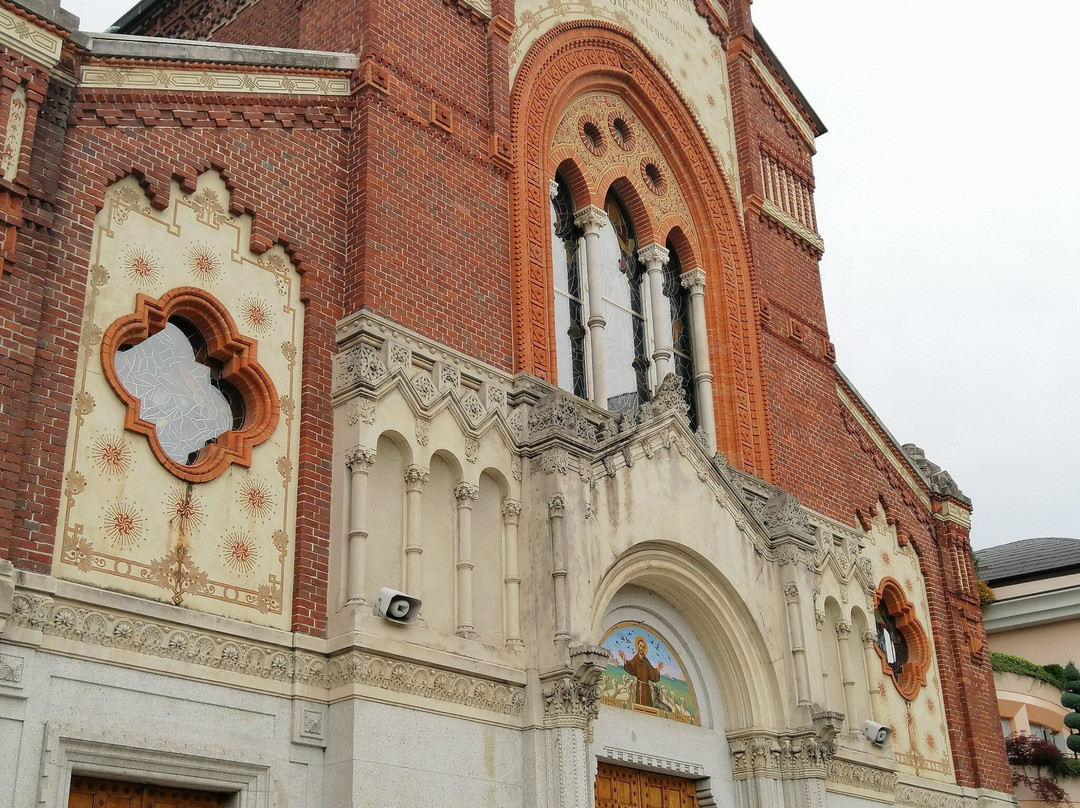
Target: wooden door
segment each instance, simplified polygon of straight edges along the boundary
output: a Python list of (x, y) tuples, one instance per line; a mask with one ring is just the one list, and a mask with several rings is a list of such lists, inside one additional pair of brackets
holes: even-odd
[(698, 808), (695, 789), (693, 781), (674, 776), (635, 770), (599, 762), (595, 788), (596, 808)]
[(228, 795), (170, 787), (103, 780), (73, 776), (68, 804), (70, 808), (226, 808)]

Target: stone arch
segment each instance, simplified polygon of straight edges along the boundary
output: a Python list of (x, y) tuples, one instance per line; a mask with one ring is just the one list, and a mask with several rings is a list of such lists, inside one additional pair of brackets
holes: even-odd
[(593, 602), (590, 642), (599, 639), (605, 612), (615, 595), (627, 586), (634, 585), (650, 589), (666, 601), (685, 619), (705, 648), (707, 661), (716, 673), (727, 731), (783, 725), (783, 696), (771, 660), (772, 655), (755, 618), (727, 578), (707, 559), (680, 545), (663, 541), (648, 541), (636, 545), (621, 556), (608, 570), (598, 586)]
[(561, 24), (539, 38), (525, 57), (515, 79), (511, 99), (515, 169), (511, 177), (513, 300), (515, 323), (515, 369), (551, 380), (556, 373), (553, 294), (550, 257), (542, 245), (549, 243), (548, 184), (553, 168), (546, 155), (554, 128), (568, 102), (586, 92), (606, 92), (620, 96), (650, 130), (666, 132), (665, 147), (674, 179), (687, 198), (694, 227), (702, 239), (698, 253), (707, 276), (706, 305), (709, 328), (710, 364), (717, 380), (714, 402), (719, 447), (731, 463), (771, 480), (773, 474), (759, 356), (759, 328), (755, 316), (750, 257), (737, 201), (705, 135), (673, 83), (630, 34), (609, 24), (595, 21), (577, 21)]

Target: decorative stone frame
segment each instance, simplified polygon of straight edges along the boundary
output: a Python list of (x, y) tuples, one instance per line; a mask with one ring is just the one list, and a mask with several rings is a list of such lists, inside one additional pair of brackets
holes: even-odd
[(894, 578), (884, 577), (874, 593), (874, 613), (883, 605), (895, 622), (897, 629), (905, 639), (908, 647), (908, 659), (900, 674), (896, 674), (876, 641), (873, 646), (881, 662), (882, 671), (892, 679), (900, 695), (907, 701), (913, 701), (918, 695), (920, 688), (927, 684), (926, 674), (931, 663), (931, 649), (928, 636), (915, 612), (915, 607), (904, 595), (902, 586)]
[[(207, 482), (221, 475), (233, 463), (250, 468), (253, 447), (270, 437), (277, 425), (279, 416), (279, 401), (273, 382), (257, 360), (257, 341), (241, 334), (223, 304), (209, 293), (194, 287), (178, 287), (156, 299), (144, 294), (138, 294), (134, 313), (117, 319), (106, 331), (101, 342), (100, 357), (104, 375), (109, 385), (126, 406), (125, 428), (146, 436), (156, 458), (174, 476), (191, 483)], [(241, 397), (245, 408), (244, 424), (241, 429), (227, 431), (217, 441), (202, 448), (193, 464), (185, 465), (169, 457), (157, 438), (156, 426), (140, 417), (140, 400), (131, 395), (120, 381), (114, 359), (117, 351), (123, 344), (136, 344), (161, 331), (172, 316), (184, 317), (195, 326), (206, 341), (208, 355), (222, 363), (222, 379), (233, 387)]]
[(72, 774), (110, 779), (231, 793), (228, 803), (229, 808), (269, 808), (270, 784), (270, 767), (261, 763), (230, 760), (216, 754), (198, 755), (182, 754), (163, 747), (155, 748), (145, 741), (138, 746), (128, 746), (102, 739), (87, 740), (85, 728), (67, 728), (50, 723), (45, 727), (45, 745), (38, 804), (50, 808), (67, 808)]

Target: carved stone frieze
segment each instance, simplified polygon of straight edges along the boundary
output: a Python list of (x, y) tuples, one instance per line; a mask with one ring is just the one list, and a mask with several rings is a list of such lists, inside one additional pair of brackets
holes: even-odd
[(526, 422), (528, 440), (533, 441), (549, 437), (561, 437), (587, 447), (593, 447), (596, 443), (597, 426), (585, 416), (583, 407), (566, 395), (558, 391), (553, 391), (542, 398), (529, 412)]
[(890, 795), (896, 792), (898, 781), (897, 772), (839, 759), (834, 757), (826, 763), (826, 781), (828, 785), (849, 789), (877, 792)]
[(651, 410), (653, 417), (657, 417), (673, 411), (684, 423), (689, 424), (688, 414), (689, 407), (681, 378), (674, 373), (669, 373), (661, 382), (651, 400)]
[(209, 671), (226, 671), (266, 681), (297, 684), (327, 689), (354, 683), (515, 716), (522, 712), (525, 699), (524, 687), (352, 650), (329, 659), (325, 656), (267, 644), (248, 642), (180, 626), (56, 602), (51, 598), (18, 591), (15, 596), (12, 620), (14, 625), (91, 646), (116, 649), (155, 658), (174, 660), (208, 669), (207, 677), (217, 678), (221, 675)]
[(895, 805), (899, 808), (975, 808), (980, 804), (976, 798), (944, 793), (907, 784), (901, 784), (896, 788), (895, 797)]
[(360, 344), (343, 351), (336, 356), (334, 361), (335, 367), (334, 381), (335, 387), (339, 390), (358, 384), (373, 386), (383, 380), (387, 374), (387, 370), (377, 350), (369, 344)]
[(810, 546), (814, 545), (813, 532), (806, 514), (798, 500), (786, 491), (777, 490), (766, 502), (761, 514), (761, 521), (773, 541), (790, 540)]
[(368, 424), (374, 424), (376, 413), (376, 402), (370, 399), (358, 397), (350, 400), (347, 406), (346, 417), (348, 425), (354, 426), (362, 421)]
[(779, 735), (765, 732), (742, 735), (728, 739), (732, 756), (732, 772), (734, 780), (743, 780), (755, 778), (774, 778), (789, 779), (825, 776), (825, 765), (836, 749), (831, 745), (824, 745), (812, 730), (800, 733)]
[(561, 474), (566, 474), (569, 469), (570, 458), (568, 452), (564, 449), (556, 447), (547, 450), (542, 453), (540, 459), (541, 470), (546, 474), (558, 473)]
[(429, 373), (426, 371), (419, 371), (411, 380), (412, 387), (421, 403), (426, 407), (430, 405), (437, 398), (438, 393)]

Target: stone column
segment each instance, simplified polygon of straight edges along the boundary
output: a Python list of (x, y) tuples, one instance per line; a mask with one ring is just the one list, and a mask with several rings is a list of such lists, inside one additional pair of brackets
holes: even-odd
[(797, 583), (792, 579), (785, 584), (784, 591), (787, 608), (787, 618), (791, 642), (791, 651), (793, 656), (797, 702), (799, 706), (812, 704), (809, 689), (809, 673), (803, 626), (802, 611)]
[(472, 570), (473, 572), (471, 521), (473, 504), (478, 500), (479, 488), (469, 483), (462, 482), (455, 487), (454, 492), (457, 503), (457, 559), (456, 563), (458, 598), (458, 621), (456, 634), (473, 640), (477, 637), (473, 624), (472, 609)]
[(712, 391), (713, 375), (710, 370), (704, 292), (706, 275), (703, 269), (694, 269), (683, 273), (680, 277), (682, 286), (689, 290), (694, 376), (696, 395), (698, 422), (705, 435), (710, 454), (717, 451), (714, 407)]
[(875, 648), (876, 636), (873, 630), (868, 629), (862, 633), (861, 637), (863, 648), (866, 672), (866, 678), (868, 686), (870, 710), (871, 715), (866, 718), (876, 721), (879, 712), (874, 707), (876, 702), (881, 696), (875, 684), (876, 678), (874, 674), (875, 670), (880, 669), (880, 662)]
[(506, 615), (505, 621), (506, 645), (516, 647), (523, 647), (520, 625), (520, 578), (518, 555), (518, 529), (522, 503), (511, 499), (505, 499), (503, 505), (503, 542), (505, 562), (504, 586)]
[(345, 460), (350, 473), (350, 489), (348, 523), (348, 558), (347, 605), (361, 605), (366, 602), (364, 596), (366, 543), (369, 534), (367, 523), (367, 496), (369, 472), (376, 459), (376, 449), (358, 445), (346, 453)]
[(670, 371), (673, 351), (669, 304), (663, 293), (663, 268), (669, 260), (668, 250), (659, 244), (652, 244), (640, 248), (637, 254), (638, 258), (645, 266), (648, 277), (654, 349), (652, 355), (657, 387)]
[(549, 515), (552, 545), (552, 575), (554, 587), (555, 641), (568, 640), (570, 636), (568, 609), (567, 554), (564, 513), (565, 509), (565, 502), (563, 493), (556, 493), (549, 502)]
[(421, 501), (422, 489), (429, 479), (429, 471), (416, 465), (411, 465), (406, 468), (404, 475), (406, 487), (406, 516), (405, 577), (403, 585), (406, 592), (422, 599), (423, 588), (421, 578), (421, 557), (423, 552), (420, 535), (421, 525)]
[(852, 657), (850, 643), (851, 623), (846, 620), (839, 620), (835, 627), (839, 651), (840, 677), (843, 685), (844, 701), (848, 731), (856, 732), (859, 719), (857, 714), (858, 708), (855, 693), (854, 663)]
[(590, 315), (588, 319), (591, 371), (590, 400), (602, 408), (607, 408), (605, 357), (605, 330), (606, 322), (602, 314), (601, 262), (599, 236), (600, 230), (609, 220), (605, 211), (595, 206), (588, 206), (575, 213), (575, 224), (584, 232), (586, 244), (586, 266), (588, 290), (588, 303)]

